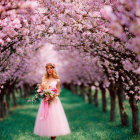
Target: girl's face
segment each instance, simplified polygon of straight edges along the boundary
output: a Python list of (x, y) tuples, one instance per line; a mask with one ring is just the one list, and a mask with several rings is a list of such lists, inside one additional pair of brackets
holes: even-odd
[(53, 69), (52, 66), (49, 65), (49, 67), (48, 65), (46, 69), (48, 74), (51, 75), (53, 73)]

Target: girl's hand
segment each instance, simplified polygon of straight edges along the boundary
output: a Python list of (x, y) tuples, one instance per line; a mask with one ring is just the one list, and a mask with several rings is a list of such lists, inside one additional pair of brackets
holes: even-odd
[(53, 97), (49, 98), (53, 100), (54, 98), (58, 96), (58, 94), (54, 94)]
[(47, 101), (51, 98), (47, 96), (47, 97), (44, 98), (45, 101)]
[(59, 96), (58, 92), (56, 95), (55, 93), (55, 96)]
[(45, 96), (44, 100), (46, 103), (47, 100)]

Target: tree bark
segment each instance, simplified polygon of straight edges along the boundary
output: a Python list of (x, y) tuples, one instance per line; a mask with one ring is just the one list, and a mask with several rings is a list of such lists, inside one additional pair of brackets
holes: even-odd
[(107, 106), (106, 95), (106, 91), (104, 87), (103, 88), (103, 83), (102, 81), (99, 85), (101, 91), (102, 97), (102, 111), (105, 112), (107, 111)]
[(105, 112), (107, 111), (107, 105), (106, 96), (105, 89), (103, 88), (101, 89), (102, 97), (102, 111)]
[(139, 132), (139, 128), (138, 115), (138, 103), (134, 97), (135, 96), (131, 96), (130, 98), (129, 96), (129, 101), (132, 112), (132, 132), (136, 134), (140, 133)]
[(115, 120), (116, 112), (116, 92), (113, 84), (111, 84), (109, 88), (110, 98), (110, 121), (114, 121)]
[(79, 87), (80, 86), (76, 85), (76, 95), (79, 95)]
[(28, 89), (28, 85), (26, 83), (23, 85), (24, 93), (24, 98), (26, 98), (27, 97), (29, 93), (27, 92), (29, 92)]
[(7, 107), (9, 110), (10, 106), (10, 94), (9, 89), (6, 94), (6, 101)]
[(71, 86), (71, 87), (73, 94), (77, 95), (76, 94), (77, 90), (76, 91), (76, 87), (73, 83)]
[(0, 93), (0, 118), (4, 118), (4, 94), (2, 93), (3, 91)]
[(8, 103), (4, 102), (4, 106), (3, 110), (4, 112), (4, 116), (7, 116), (8, 113), (7, 104)]
[(85, 88), (82, 84), (81, 87), (81, 95), (84, 101), (86, 101), (86, 93)]
[(89, 86), (87, 91), (88, 103), (91, 104), (92, 102), (92, 91), (90, 86)]
[(94, 104), (97, 108), (98, 104), (98, 89), (96, 87), (95, 92), (93, 98)]
[(15, 93), (13, 90), (12, 92), (13, 104), (13, 106), (17, 106), (17, 102), (16, 98)]
[(118, 88), (116, 94), (117, 92), (119, 106), (120, 112), (121, 122), (122, 126), (128, 126), (129, 122), (128, 121), (128, 117), (123, 101), (124, 103), (124, 96), (123, 98), (124, 95), (122, 87), (120, 85), (119, 83)]

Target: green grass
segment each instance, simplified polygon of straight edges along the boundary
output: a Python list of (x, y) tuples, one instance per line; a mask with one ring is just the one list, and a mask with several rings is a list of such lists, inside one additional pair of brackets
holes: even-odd
[[(109, 111), (110, 107), (109, 104), (110, 100), (107, 92), (107, 110), (109, 110), (105, 113), (102, 112), (101, 104), (101, 100), (100, 101), (99, 107), (95, 108), (93, 104), (88, 104), (87, 102), (83, 102), (82, 98), (71, 93), (72, 92), (66, 89), (62, 89), (62, 91), (60, 95), (60, 99), (64, 108), (67, 117), (72, 133), (64, 136), (60, 136), (55, 139), (58, 140), (136, 140), (140, 139), (140, 134), (138, 135), (133, 135), (131, 132), (132, 127), (131, 126), (131, 111), (127, 100), (125, 103), (129, 117), (129, 127), (121, 127), (120, 122), (119, 112), (118, 105), (117, 106), (116, 122), (110, 122), (109, 119)], [(23, 105), (12, 109), (10, 109), (9, 114), (6, 119), (2, 121), (1, 119), (0, 124), (0, 140), (49, 140), (49, 138), (47, 137), (41, 137), (34, 134), (33, 133), (34, 124), (39, 105), (40, 103), (37, 104), (27, 103), (27, 98), (21, 100), (18, 96), (18, 104)], [(101, 94), (98, 98), (101, 99)], [(139, 106), (140, 108), (140, 103)], [(140, 115), (140, 110), (139, 113)]]

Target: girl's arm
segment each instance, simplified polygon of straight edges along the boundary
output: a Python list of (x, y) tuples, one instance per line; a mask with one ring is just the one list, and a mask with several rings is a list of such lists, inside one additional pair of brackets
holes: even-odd
[(56, 84), (57, 89), (57, 93), (56, 96), (59, 96), (60, 94), (60, 79), (57, 80), (57, 86)]

